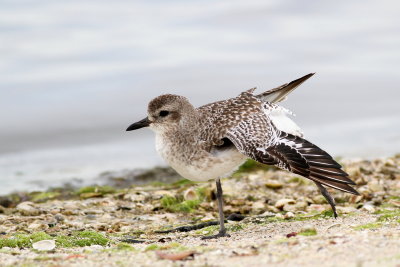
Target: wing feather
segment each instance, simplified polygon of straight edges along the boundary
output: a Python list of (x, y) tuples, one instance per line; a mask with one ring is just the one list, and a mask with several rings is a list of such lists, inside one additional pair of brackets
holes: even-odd
[(316, 73), (310, 73), (300, 78), (272, 89), (256, 96), (257, 97), (263, 101), (266, 101), (271, 103), (275, 103), (280, 102), (286, 99), (287, 95), (290, 93), (300, 85), (315, 74)]
[[(341, 169), (341, 165), (334, 160), (328, 153), (303, 138), (279, 131), (272, 127), (270, 130), (277, 133), (275, 142), (271, 143), (264, 139), (259, 140), (260, 143), (248, 142), (248, 138), (246, 138), (241, 135), (237, 135), (236, 131), (231, 132), (228, 138), (236, 145), (240, 152), (248, 156), (257, 161), (262, 163), (276, 166), (307, 178), (317, 183), (343, 191), (357, 195), (358, 193), (355, 189), (350, 186), (356, 184), (349, 178), (348, 174)], [(261, 147), (264, 143), (264, 149), (254, 149), (254, 146)], [(252, 123), (248, 121), (250, 129)], [(240, 143), (240, 145), (235, 144)]]
[[(309, 74), (290, 83), (256, 96), (252, 95), (253, 89), (242, 93), (238, 97), (200, 107), (198, 111), (205, 115), (200, 119), (199, 123), (205, 126), (200, 134), (200, 138), (207, 141), (211, 148), (225, 144), (224, 138), (229, 139), (238, 150), (243, 154), (259, 162), (279, 167), (312, 180), (319, 186), (323, 185), (354, 194), (359, 193), (349, 185), (355, 184), (343, 170), (339, 164), (327, 153), (315, 145), (297, 135), (289, 133), (281, 129), (275, 124), (273, 116), (274, 104), (263, 101), (279, 102), (289, 93), (314, 74)], [(325, 192), (324, 196), (329, 195)]]

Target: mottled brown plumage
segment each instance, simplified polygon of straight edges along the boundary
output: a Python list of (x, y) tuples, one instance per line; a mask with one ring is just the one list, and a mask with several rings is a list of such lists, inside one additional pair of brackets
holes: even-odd
[[(161, 156), (176, 170), (184, 177), (196, 181), (204, 181), (216, 178), (218, 188), (220, 178), (228, 175), (243, 163), (248, 157), (262, 163), (276, 166), (307, 178), (315, 182), (321, 192), (331, 205), (336, 217), (335, 203), (324, 186), (330, 187), (354, 194), (359, 194), (350, 185), (354, 184), (340, 166), (329, 154), (310, 142), (302, 138), (302, 134), (298, 126), (291, 120), (287, 116), (290, 112), (274, 103), (282, 101), (293, 90), (314, 74), (309, 74), (301, 78), (258, 95), (253, 94), (255, 88), (248, 90), (233, 98), (205, 105), (195, 109), (185, 97), (167, 94), (159, 96), (150, 102), (148, 108), (148, 118), (137, 124), (132, 124), (128, 130), (148, 126), (156, 132), (156, 147)], [(224, 235), (223, 221), (221, 221), (221, 231)]]

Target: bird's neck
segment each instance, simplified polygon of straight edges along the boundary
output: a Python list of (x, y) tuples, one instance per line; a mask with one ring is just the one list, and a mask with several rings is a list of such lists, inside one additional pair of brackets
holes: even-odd
[(172, 159), (181, 161), (185, 161), (190, 158), (196, 155), (198, 148), (200, 138), (200, 134), (198, 124), (190, 122), (192, 123), (180, 124), (173, 126), (175, 127), (170, 127), (161, 132), (156, 132), (156, 148), (158, 153), (172, 166)]

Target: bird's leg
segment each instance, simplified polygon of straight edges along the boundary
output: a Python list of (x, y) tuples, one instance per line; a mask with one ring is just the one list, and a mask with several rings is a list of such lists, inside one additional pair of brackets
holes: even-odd
[(230, 237), (230, 235), (226, 233), (226, 229), (224, 225), (224, 221), (223, 204), (223, 196), (221, 184), (219, 177), (216, 181), (217, 195), (218, 207), (219, 213), (220, 229), (218, 234), (210, 236), (205, 236), (201, 238), (204, 239), (210, 239), (222, 237)]
[(338, 215), (336, 211), (336, 204), (334, 199), (329, 193), (325, 187), (323, 187), (321, 183), (315, 182), (322, 194), (328, 202), (333, 210), (334, 216), (336, 219), (338, 216)]

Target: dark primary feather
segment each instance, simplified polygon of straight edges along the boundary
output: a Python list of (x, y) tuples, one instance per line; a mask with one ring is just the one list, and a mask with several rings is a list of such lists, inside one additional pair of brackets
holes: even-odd
[(291, 92), (308, 79), (316, 73), (310, 73), (300, 78), (272, 89), (256, 96), (258, 98), (262, 100), (262, 101), (266, 101), (271, 103), (275, 103), (283, 101), (290, 92)]
[[(350, 186), (356, 184), (350, 180), (347, 173), (342, 170), (340, 165), (327, 153), (315, 145), (300, 137), (283, 132), (279, 132), (278, 141), (273, 144), (265, 146), (260, 150), (261, 144), (248, 143), (244, 140), (241, 140), (241, 144), (239, 150), (246, 155), (259, 162), (266, 164), (273, 165), (310, 179), (314, 182), (346, 192), (358, 195), (358, 192)], [(232, 140), (234, 144), (236, 140)]]

